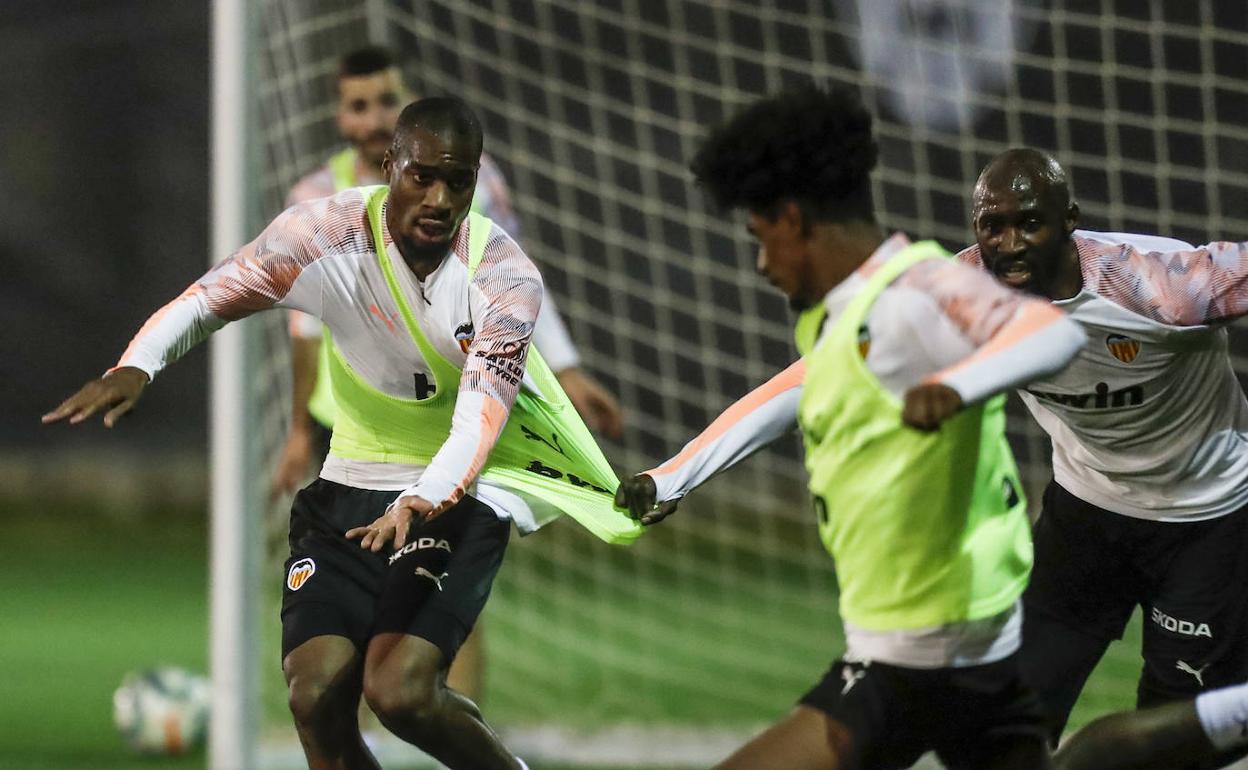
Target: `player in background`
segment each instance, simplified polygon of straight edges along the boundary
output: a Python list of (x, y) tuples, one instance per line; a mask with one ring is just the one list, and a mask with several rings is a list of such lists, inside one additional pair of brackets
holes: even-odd
[[(1049, 305), (1009, 290), (954, 261), (933, 241), (913, 243), (902, 233), (887, 235), (875, 220), (868, 176), (878, 157), (869, 115), (853, 93), (807, 87), (754, 103), (711, 134), (692, 163), (695, 174), (721, 207), (746, 209), (749, 231), (759, 244), (758, 268), (802, 313), (796, 336), (803, 358), (751, 396), (785, 404), (801, 425), (821, 539), (836, 562), (847, 650), (791, 713), (721, 763), (721, 769), (909, 768), (926, 750), (935, 750), (949, 768), (1039, 768), (1049, 766), (1042, 719), (1035, 699), (1022, 682), (1017, 659), (1022, 620), (1019, 602), (1031, 565), (1030, 527), (1012, 456), (1005, 440), (1002, 391), (1064, 367), (1084, 341), (1078, 327)], [(653, 471), (621, 484), (615, 502), (646, 524), (660, 520), (669, 511), (655, 508)], [(738, 402), (664, 467), (672, 470), (751, 412), (751, 404)], [(805, 380), (801, 399), (783, 398)]]
[[(287, 206), (329, 196), (347, 188), (383, 182), (382, 159), (390, 144), (401, 107), (410, 101), (410, 92), (390, 51), (372, 45), (346, 54), (340, 62), (337, 81), (338, 101), (336, 120), (339, 133), (351, 146), (331, 157), (326, 165), (300, 180), (289, 192)], [(311, 465), (325, 460), (335, 412), (328, 380), (328, 349), (322, 346), (323, 326), (314, 316), (291, 310), (292, 415), (290, 429), (275, 471), (273, 490), (281, 495), (291, 493), (305, 481)], [(532, 339), (560, 380), (560, 384), (590, 427), (616, 438), (622, 431), (622, 413), (616, 400), (579, 366), (579, 356), (549, 291), (544, 291), (542, 309)], [(507, 183), (496, 163), (483, 152), (472, 207), (518, 240), (520, 230)], [(476, 701), (482, 696), (484, 673), (483, 627), (479, 623), (457, 656), (448, 677), (452, 687)]]
[[(435, 97), (405, 107), (382, 166), (389, 186), (354, 188), (283, 211), (255, 240), (216, 266), (148, 320), (115, 366), (44, 416), (44, 422), (80, 422), (103, 410), (108, 427), (133, 407), (151, 378), (225, 323), (274, 307), (315, 314), (331, 331), (330, 379), (339, 411), (328, 457), (318, 479), (294, 497), (283, 605), (283, 660), (291, 709), (310, 768), (378, 768), (359, 732), (356, 713), (361, 693), (387, 729), (454, 769), (517, 770), (525, 765), (505, 749), (472, 702), (445, 685), (446, 671), (488, 597), (508, 542), (510, 521), (527, 532), (565, 511), (605, 539), (628, 540), (638, 526), (610, 508), (614, 474), (538, 352), (528, 347), (542, 298), (541, 274), (510, 237), (484, 217), (469, 213), (482, 146), (481, 124), (459, 99)], [(539, 437), (559, 434), (558, 451)]]
[(1248, 748), (1248, 683), (1204, 692), (1194, 699), (1103, 717), (1086, 726), (1065, 742), (1055, 756), (1056, 770), (1169, 770), (1196, 762), (1211, 763), (1233, 751)]
[(1228, 358), (1225, 323), (1248, 312), (1248, 244), (1219, 242), (1199, 247), (1164, 237), (1076, 230), (1080, 216), (1064, 171), (1052, 157), (1032, 149), (1013, 149), (992, 160), (981, 173), (973, 196), (973, 224), (978, 244), (958, 255), (964, 263), (984, 269), (1002, 283), (1052, 301), (1087, 331), (1087, 342), (1069, 368), (1020, 390), (1021, 399), (1053, 441), (1053, 474), (1035, 530), (1036, 567), (1025, 597), (1024, 666), (1029, 682), (1041, 693), (1055, 742), (1086, 680), (1112, 640), (1119, 638), (1135, 606), (1143, 608), (1143, 665), (1136, 703), (1142, 707), (1190, 698), (1202, 691), (1248, 680), (1248, 455), (1248, 405)]

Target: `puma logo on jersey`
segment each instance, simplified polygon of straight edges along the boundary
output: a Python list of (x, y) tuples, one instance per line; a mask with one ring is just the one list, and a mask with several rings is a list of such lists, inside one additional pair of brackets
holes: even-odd
[(847, 694), (857, 682), (866, 677), (869, 661), (862, 664), (861, 670), (857, 670), (853, 664), (847, 663), (843, 665), (841, 675), (845, 683), (841, 692), (841, 696)]
[(439, 575), (436, 575), (430, 571), (423, 567), (418, 567), (414, 570), (416, 575), (426, 577), (433, 581), (438, 591), (442, 591), (443, 589), (441, 581), (450, 573), (444, 572)]
[(871, 343), (871, 338), (868, 326), (864, 324), (858, 330), (857, 344), (858, 352), (863, 359), (867, 358), (869, 354)]
[(1166, 630), (1183, 635), (1212, 638), (1211, 630), (1208, 623), (1194, 623), (1190, 621), (1176, 619), (1154, 607), (1151, 611), (1151, 620)]
[(452, 549), (448, 541), (444, 539), (429, 537), (419, 537), (409, 542), (389, 557), (388, 563), (392, 564), (402, 556), (417, 550), (434, 549), (440, 549), (452, 554)]
[(1192, 675), (1195, 677), (1201, 687), (1204, 687), (1203, 678), (1203, 671), (1207, 669), (1210, 664), (1207, 664), (1198, 669), (1194, 669), (1183, 660), (1178, 660), (1176, 664), (1176, 669)]
[(1109, 409), (1142, 405), (1144, 394), (1142, 386), (1136, 385), (1114, 391), (1110, 391), (1108, 383), (1101, 382), (1096, 384), (1094, 393), (1075, 394), (1055, 393), (1030, 389), (1026, 391), (1044, 401), (1077, 409)]
[(1141, 349), (1141, 342), (1122, 335), (1111, 334), (1106, 337), (1106, 345), (1110, 353), (1118, 360), (1124, 363), (1132, 363), (1138, 355)]

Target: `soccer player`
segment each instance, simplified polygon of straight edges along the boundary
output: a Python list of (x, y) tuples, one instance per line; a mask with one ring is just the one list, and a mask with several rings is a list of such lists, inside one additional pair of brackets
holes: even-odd
[[(878, 156), (869, 114), (852, 93), (810, 86), (756, 102), (711, 134), (692, 163), (696, 175), (720, 206), (746, 209), (749, 231), (759, 244), (758, 268), (802, 313), (796, 334), (803, 359), (726, 412), (666, 465), (621, 484), (615, 502), (646, 524), (661, 520), (671, 508), (654, 508), (656, 500), (673, 500), (670, 478), (695, 457), (715, 454), (718, 439), (762, 410), (791, 410), (801, 425), (821, 539), (836, 563), (848, 650), (788, 715), (719, 765), (723, 769), (778, 768), (906, 768), (931, 749), (951, 768), (1041, 768), (1049, 762), (1036, 700), (1022, 683), (1017, 658), (1022, 617), (1018, 603), (1031, 565), (1029, 525), (1014, 463), (1004, 436), (1003, 398), (993, 395), (1061, 368), (1084, 342), (1078, 327), (1049, 305), (1010, 290), (952, 260), (938, 245), (885, 234), (874, 217), (868, 176)], [(657, 480), (664, 479), (664, 496), (654, 495)], [(800, 400), (791, 396), (804, 379)]]
[[(371, 45), (348, 53), (341, 59), (337, 81), (338, 99), (336, 118), (339, 133), (351, 146), (331, 157), (326, 164), (298, 182), (287, 196), (287, 206), (325, 197), (348, 188), (385, 182), (381, 163), (390, 144), (401, 107), (409, 101), (410, 92), (389, 50)], [(291, 426), (276, 467), (273, 486), (275, 493), (291, 493), (305, 481), (310, 464), (324, 462), (336, 410), (328, 382), (328, 347), (322, 345), (323, 326), (315, 317), (298, 311), (290, 311), (292, 386)], [(579, 366), (579, 356), (549, 291), (544, 291), (542, 306), (532, 340), (559, 379), (560, 384), (589, 426), (617, 438), (622, 430), (622, 414), (617, 401)], [(494, 222), (516, 240), (521, 232), (506, 179), (488, 153), (482, 154), (472, 208)], [(452, 687), (475, 701), (482, 696), (484, 673), (483, 627), (479, 622), (461, 648), (447, 678)]]
[(1053, 442), (1053, 473), (1034, 532), (1036, 564), (1025, 598), (1024, 671), (1043, 700), (1056, 741), (1086, 680), (1112, 639), (1119, 638), (1136, 605), (1144, 610), (1143, 664), (1136, 705), (1146, 706), (1190, 698), (1201, 691), (1248, 680), (1248, 439), (1248, 405), (1228, 358), (1225, 322), (1248, 312), (1248, 244), (1221, 242), (1198, 247), (1164, 237), (1078, 230), (1079, 213), (1063, 169), (1050, 156), (1032, 149), (1013, 149), (988, 163), (974, 188), (973, 221), (977, 244), (958, 255), (967, 264), (982, 268), (1005, 284), (1052, 301), (1086, 330), (1087, 342), (1069, 368), (1020, 390), (1023, 401)]
[(1248, 683), (1204, 692), (1194, 699), (1140, 710), (1113, 714), (1094, 721), (1066, 741), (1054, 757), (1057, 770), (1169, 770), (1196, 762), (1216, 762), (1229, 751), (1248, 747)]
[(330, 378), (339, 411), (328, 457), (318, 478), (293, 500), (282, 614), (284, 664), (291, 708), (310, 768), (378, 768), (359, 733), (356, 715), (361, 692), (386, 728), (452, 768), (521, 769), (469, 700), (445, 686), (446, 670), (483, 606), (507, 545), (510, 520), (527, 532), (565, 511), (606, 539), (628, 540), (638, 526), (610, 508), (614, 474), (530, 340), (542, 298), (541, 275), (510, 237), (484, 217), (469, 213), (482, 146), (481, 128), (472, 110), (455, 98), (433, 98), (405, 107), (382, 166), (389, 186), (353, 189), (286, 209), (259, 237), (213, 269), (148, 320), (115, 367), (45, 415), (44, 422), (80, 422), (103, 409), (108, 427), (133, 407), (151, 377), (223, 324), (270, 307), (297, 309), (318, 316), (332, 332)]
[[(390, 51), (375, 45), (348, 52), (339, 63), (336, 121), (339, 133), (351, 146), (331, 157), (325, 165), (300, 180), (288, 193), (286, 206), (328, 196), (351, 187), (383, 183), (382, 161), (402, 106), (410, 101), (410, 92)], [(290, 315), (293, 402), (291, 427), (275, 472), (274, 492), (291, 493), (304, 481), (311, 462), (324, 460), (335, 410), (328, 383), (328, 357), (322, 349), (323, 326), (312, 316), (293, 310)], [(544, 291), (542, 308), (532, 339), (560, 380), (560, 384), (590, 427), (617, 438), (622, 430), (622, 412), (616, 399), (579, 366), (579, 356), (549, 291)], [(506, 179), (489, 154), (483, 152), (472, 207), (518, 240), (520, 228)], [(463, 671), (462, 664), (478, 637), (474, 633), (452, 671), (453, 680)], [(476, 682), (480, 674), (466, 677)], [(475, 695), (475, 687), (464, 690)]]

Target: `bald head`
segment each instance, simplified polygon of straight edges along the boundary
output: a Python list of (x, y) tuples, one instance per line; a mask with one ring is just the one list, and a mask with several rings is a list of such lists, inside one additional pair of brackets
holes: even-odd
[(481, 125), (474, 111), (464, 102), (458, 98), (446, 96), (421, 99), (408, 105), (399, 116), (391, 150), (396, 157), (408, 151), (422, 131), (438, 136), (446, 141), (461, 144), (473, 154), (479, 157), (482, 151), (483, 137)]
[(1078, 277), (1077, 255), (1070, 238), (1078, 222), (1079, 209), (1072, 199), (1067, 175), (1058, 162), (1048, 154), (1031, 148), (1015, 148), (1007, 151), (992, 159), (979, 176), (973, 195), (972, 221), (984, 266), (1003, 282), (1016, 288), (1060, 299)]
[(1004, 194), (1020, 194), (1033, 193), (1041, 199), (1046, 207), (1052, 207), (1057, 212), (1064, 212), (1072, 203), (1070, 188), (1066, 172), (1054, 158), (1045, 152), (1031, 148), (1013, 148), (998, 155), (987, 164), (978, 178), (974, 192), (974, 201), (977, 208), (982, 197), (998, 197)]

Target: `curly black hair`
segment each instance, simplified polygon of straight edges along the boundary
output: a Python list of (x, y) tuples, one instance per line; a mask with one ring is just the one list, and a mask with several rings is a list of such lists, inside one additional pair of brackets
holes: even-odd
[(783, 201), (795, 200), (813, 221), (840, 222), (853, 220), (874, 221), (869, 176), (877, 161), (878, 149), (872, 133), (872, 117), (853, 91), (833, 87), (826, 89), (810, 83), (754, 102), (712, 131), (695, 156), (690, 168), (721, 209), (742, 208), (771, 217)]

